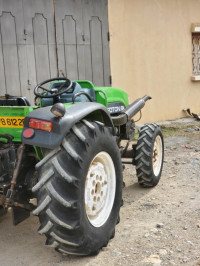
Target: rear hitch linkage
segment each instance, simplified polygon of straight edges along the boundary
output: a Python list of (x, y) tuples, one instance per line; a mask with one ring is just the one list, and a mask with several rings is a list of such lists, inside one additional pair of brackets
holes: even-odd
[(22, 161), (23, 156), (25, 148), (25, 144), (21, 144), (18, 149), (17, 152), (17, 159), (16, 166), (13, 173), (13, 177), (11, 181), (11, 185), (10, 189), (8, 189), (6, 196), (4, 195), (2, 195), (2, 199), (0, 199), (0, 201), (3, 201), (3, 206), (6, 210), (9, 207), (14, 207), (12, 206), (23, 208), (31, 211), (35, 208), (33, 204), (24, 204), (16, 202), (12, 199), (14, 199), (15, 191), (15, 186), (17, 182), (17, 179), (19, 175), (19, 172)]

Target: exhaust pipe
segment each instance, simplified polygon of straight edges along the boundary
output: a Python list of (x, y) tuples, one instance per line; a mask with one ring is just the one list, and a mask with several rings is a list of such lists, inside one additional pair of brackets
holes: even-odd
[(145, 106), (145, 102), (148, 100), (152, 99), (152, 97), (146, 95), (143, 97), (138, 99), (131, 104), (125, 109), (122, 112), (121, 110), (121, 114), (117, 116), (113, 116), (112, 119), (113, 122), (115, 126), (119, 126), (124, 124), (134, 116)]

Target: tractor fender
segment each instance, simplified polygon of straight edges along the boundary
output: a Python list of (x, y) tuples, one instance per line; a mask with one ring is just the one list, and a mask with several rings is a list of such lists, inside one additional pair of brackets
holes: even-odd
[[(24, 126), (21, 139), (23, 143), (36, 146), (50, 149), (54, 149), (58, 147), (61, 143), (63, 139), (73, 126), (79, 121), (83, 119), (88, 119), (101, 122), (105, 124), (106, 126), (110, 127), (114, 136), (114, 127), (109, 113), (105, 106), (102, 105), (102, 104), (90, 102), (81, 103), (75, 104), (66, 109), (65, 115), (61, 118), (57, 117), (50, 111), (51, 107), (39, 108), (31, 112), (25, 117), (24, 122)], [(23, 133), (29, 126), (29, 121), (31, 118), (48, 121), (52, 122), (52, 129), (50, 132), (42, 130), (34, 129), (34, 135), (30, 138), (25, 138)]]

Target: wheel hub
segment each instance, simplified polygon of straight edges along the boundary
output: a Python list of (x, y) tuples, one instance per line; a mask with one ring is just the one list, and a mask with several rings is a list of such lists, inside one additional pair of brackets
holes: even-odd
[(162, 148), (163, 150), (162, 145), (162, 141), (160, 136), (158, 135), (155, 140), (153, 150), (153, 156), (152, 160), (153, 162), (153, 166), (154, 174), (157, 175), (159, 174), (162, 162), (162, 151), (163, 153)]
[(93, 162), (88, 173), (87, 178), (86, 198), (85, 198), (87, 214), (91, 218), (99, 213), (104, 206), (107, 192), (107, 175), (104, 168), (103, 164), (99, 162), (97, 163)]
[(96, 155), (94, 159), (90, 165), (88, 173), (86, 178), (85, 189), (85, 208), (87, 216), (90, 222), (93, 226), (98, 227), (105, 223), (112, 209), (113, 204), (115, 196), (115, 188), (116, 184), (115, 175), (115, 171), (113, 163), (111, 158), (108, 154), (104, 152), (100, 152), (100, 153)]

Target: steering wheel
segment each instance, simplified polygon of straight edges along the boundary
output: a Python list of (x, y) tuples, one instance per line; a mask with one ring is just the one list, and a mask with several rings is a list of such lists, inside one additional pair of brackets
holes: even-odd
[[(37, 97), (42, 98), (53, 98), (67, 92), (72, 87), (73, 83), (69, 79), (65, 78), (53, 78), (44, 81), (38, 84), (34, 89), (34, 93)], [(60, 81), (58, 80), (66, 81), (57, 88), (54, 88), (51, 90), (44, 88), (43, 85), (45, 85), (47, 83), (54, 81)], [(45, 91), (50, 93), (50, 95), (46, 94), (43, 94), (44, 92)], [(42, 89), (42, 93), (38, 92), (38, 89)], [(68, 86), (65, 88), (63, 87)]]

